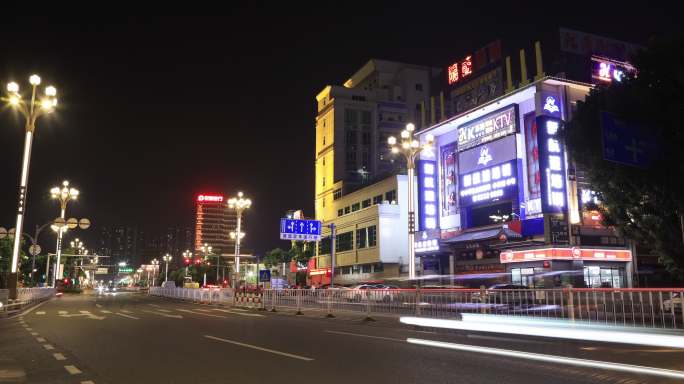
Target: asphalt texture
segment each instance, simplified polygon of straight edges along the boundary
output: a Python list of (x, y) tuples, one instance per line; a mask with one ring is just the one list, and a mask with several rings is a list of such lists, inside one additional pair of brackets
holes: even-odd
[(658, 376), (537, 361), (515, 356), (499, 356), (480, 352), (455, 350), (407, 343), (409, 338), (497, 348), (506, 350), (661, 368), (684, 371), (684, 350), (503, 335), (421, 329), (400, 324), (396, 318), (380, 318), (374, 322), (364, 322), (356, 315), (325, 319), (319, 312), (297, 316), (289, 312), (274, 313), (180, 302), (141, 294), (124, 292), (116, 295), (68, 295), (45, 302), (22, 315), (0, 320), (0, 382), (57, 383), (393, 383), (555, 383), (676, 383), (682, 381)]

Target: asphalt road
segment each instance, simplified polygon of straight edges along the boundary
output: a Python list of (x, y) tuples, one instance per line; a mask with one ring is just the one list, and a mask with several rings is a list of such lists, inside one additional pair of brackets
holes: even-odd
[[(114, 296), (79, 295), (52, 299), (20, 317), (0, 320), (0, 382), (63, 383), (425, 383), (622, 383), (674, 383), (680, 381), (663, 377), (531, 360), (522, 356), (523, 352), (679, 370), (684, 370), (684, 351), (649, 347), (461, 332), (427, 331), (403, 326), (395, 319), (385, 318), (373, 323), (342, 317), (326, 319), (317, 314), (300, 316), (284, 313), (259, 312), (177, 302), (136, 293), (121, 293)], [(408, 338), (447, 342), (461, 345), (490, 347), (515, 351), (509, 356), (412, 344), (407, 342)]]

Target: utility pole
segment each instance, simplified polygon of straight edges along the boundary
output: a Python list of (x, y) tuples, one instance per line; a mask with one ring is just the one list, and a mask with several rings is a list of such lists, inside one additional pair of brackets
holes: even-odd
[(335, 261), (335, 257), (336, 235), (336, 227), (334, 223), (332, 223), (329, 225), (331, 232), (331, 273), (330, 288), (334, 288)]

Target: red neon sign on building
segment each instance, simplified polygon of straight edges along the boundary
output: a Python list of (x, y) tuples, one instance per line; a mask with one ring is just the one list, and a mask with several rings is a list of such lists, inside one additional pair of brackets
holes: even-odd
[(451, 65), (447, 68), (448, 84), (451, 85), (473, 74), (473, 64), (472, 55), (469, 55), (462, 60)]
[(225, 198), (221, 195), (213, 195), (199, 194), (197, 198), (197, 202), (223, 202)]

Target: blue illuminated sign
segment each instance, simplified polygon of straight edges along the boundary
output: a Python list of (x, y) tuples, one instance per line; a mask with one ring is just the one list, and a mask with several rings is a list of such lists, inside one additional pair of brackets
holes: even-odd
[(419, 214), (419, 224), (420, 230), (430, 230), (438, 228), (438, 189), (437, 166), (436, 161), (426, 160), (419, 160), (418, 164), (419, 191), (418, 192)]
[(477, 171), (465, 174), (460, 176), (460, 191), (459, 191), (461, 206), (465, 207), (500, 200), (507, 200), (515, 197), (518, 191), (517, 168), (516, 161), (512, 160), (507, 162), (488, 167)]
[(281, 218), (280, 233), (280, 239), (287, 240), (318, 241), (321, 239), (321, 222), (316, 220), (301, 220)]
[(560, 213), (565, 212), (567, 208), (564, 145), (561, 138), (561, 120), (545, 116), (537, 116), (539, 158), (542, 199), (542, 211), (546, 213)]

